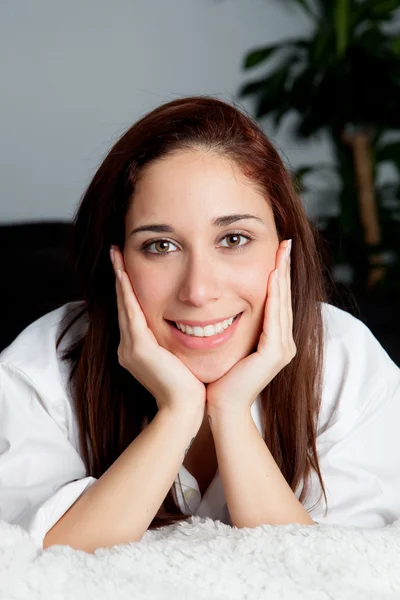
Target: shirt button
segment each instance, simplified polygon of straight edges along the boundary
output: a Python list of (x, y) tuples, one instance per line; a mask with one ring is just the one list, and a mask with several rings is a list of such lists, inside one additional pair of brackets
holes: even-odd
[(192, 498), (194, 496), (195, 492), (192, 488), (188, 488), (184, 494), (184, 496), (188, 499)]

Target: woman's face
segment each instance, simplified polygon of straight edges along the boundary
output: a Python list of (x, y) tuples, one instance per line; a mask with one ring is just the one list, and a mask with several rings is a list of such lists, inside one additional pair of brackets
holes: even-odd
[[(178, 357), (201, 382), (208, 383), (217, 380), (230, 370), (236, 363), (256, 349), (262, 329), (269, 273), (274, 269), (279, 242), (272, 211), (268, 203), (256, 188), (231, 161), (216, 154), (198, 150), (177, 152), (150, 164), (142, 174), (126, 217), (124, 257), (126, 268), (147, 321), (159, 344)], [(181, 332), (171, 323), (221, 321), (242, 314), (223, 334), (219, 328), (210, 336), (199, 338)], [(230, 215), (251, 215), (258, 218), (237, 218), (230, 223), (214, 221)], [(158, 226), (158, 231), (144, 230), (134, 233), (135, 228)], [(202, 328), (194, 333), (203, 333)]]

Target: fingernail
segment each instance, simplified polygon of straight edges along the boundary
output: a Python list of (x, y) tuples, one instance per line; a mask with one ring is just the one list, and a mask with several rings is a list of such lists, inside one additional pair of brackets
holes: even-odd
[(292, 243), (292, 239), (289, 239), (288, 242), (286, 249), (286, 258), (288, 259), (290, 255), (291, 251)]
[(119, 269), (117, 269), (117, 275), (120, 282), (122, 281), (122, 271)]
[(274, 272), (274, 276), (276, 281), (279, 281), (279, 271), (277, 268)]
[(112, 264), (114, 264), (114, 249), (112, 245), (110, 248), (110, 256)]

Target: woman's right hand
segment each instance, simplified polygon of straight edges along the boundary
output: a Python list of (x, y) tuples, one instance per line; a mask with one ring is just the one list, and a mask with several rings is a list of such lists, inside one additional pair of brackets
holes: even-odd
[[(180, 413), (194, 416), (196, 420), (198, 415), (200, 427), (204, 414), (206, 399), (206, 387), (183, 363), (178, 357), (159, 345), (153, 333), (147, 325), (146, 319), (135, 293), (124, 263), (123, 255), (117, 246), (113, 246), (110, 253), (116, 277), (116, 290), (120, 336), (118, 351), (119, 364), (130, 372), (154, 397), (157, 403), (159, 410), (164, 408), (173, 409)], [(117, 276), (120, 270), (121, 279)]]

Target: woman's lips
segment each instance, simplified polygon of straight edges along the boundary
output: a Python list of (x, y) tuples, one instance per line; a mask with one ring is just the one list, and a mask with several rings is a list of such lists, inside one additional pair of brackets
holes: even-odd
[(234, 334), (243, 313), (239, 313), (231, 325), (221, 333), (206, 337), (198, 337), (186, 334), (179, 330), (173, 322), (167, 321), (168, 324), (175, 339), (188, 349), (211, 349), (220, 346), (229, 340)]

